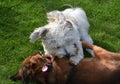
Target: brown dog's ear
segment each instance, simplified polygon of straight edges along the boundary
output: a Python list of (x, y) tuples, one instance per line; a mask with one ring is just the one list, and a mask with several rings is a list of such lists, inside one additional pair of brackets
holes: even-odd
[(33, 54), (35, 55), (39, 54), (39, 55), (43, 56), (42, 55), (41, 51), (37, 51)]
[(30, 56), (26, 58), (22, 63), (22, 65), (25, 65), (27, 62), (28, 64), (28, 62), (31, 58), (33, 56)]

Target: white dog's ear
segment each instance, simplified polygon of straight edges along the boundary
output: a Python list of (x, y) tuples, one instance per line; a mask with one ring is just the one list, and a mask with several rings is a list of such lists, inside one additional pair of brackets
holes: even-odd
[(58, 20), (57, 14), (58, 15), (57, 11), (56, 10), (54, 11), (48, 12), (47, 14), (47, 18), (48, 20), (46, 21), (50, 22), (54, 22)]
[(53, 11), (52, 11), (48, 13), (47, 14), (48, 22), (54, 22), (62, 24), (64, 22), (65, 18), (65, 17), (62, 12), (61, 12), (57, 10)]
[(70, 20), (66, 20), (66, 26), (69, 28), (73, 28), (73, 24)]
[(33, 43), (40, 38), (44, 37), (46, 34), (48, 30), (46, 28), (42, 27), (40, 28), (36, 28), (31, 34), (29, 38), (31, 40), (29, 41)]

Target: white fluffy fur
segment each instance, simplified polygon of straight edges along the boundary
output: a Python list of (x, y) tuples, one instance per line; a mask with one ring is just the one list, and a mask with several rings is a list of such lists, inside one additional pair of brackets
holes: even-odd
[[(33, 31), (30, 36), (30, 40), (31, 42), (35, 42), (37, 39), (41, 38), (44, 49), (46, 55), (56, 55), (61, 58), (62, 57), (66, 55), (65, 48), (67, 51), (70, 55), (70, 62), (76, 65), (76, 63), (77, 65), (82, 58), (83, 60), (84, 54), (83, 56), (83, 51), (81, 43), (81, 39), (82, 40), (86, 41), (92, 44), (93, 42), (91, 38), (88, 33), (89, 25), (85, 12), (80, 8), (72, 8), (62, 11), (54, 11), (47, 13), (48, 23), (48, 24), (42, 27), (38, 28)], [(93, 55), (93, 54), (92, 50), (88, 49), (89, 52)]]

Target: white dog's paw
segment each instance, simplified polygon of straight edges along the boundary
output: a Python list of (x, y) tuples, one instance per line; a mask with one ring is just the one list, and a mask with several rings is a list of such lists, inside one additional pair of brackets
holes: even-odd
[(84, 59), (81, 57), (81, 58), (77, 56), (73, 56), (71, 57), (70, 58), (70, 63), (76, 65), (80, 62), (80, 60)]

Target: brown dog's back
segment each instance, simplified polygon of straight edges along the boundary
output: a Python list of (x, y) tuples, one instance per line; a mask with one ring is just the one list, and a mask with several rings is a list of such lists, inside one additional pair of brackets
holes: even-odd
[(120, 84), (120, 79), (119, 81), (120, 77), (120, 54), (118, 53), (111, 52), (104, 49), (98, 46), (89, 44), (85, 42), (82, 43), (84, 44), (82, 44), (84, 48), (88, 48), (93, 49), (94, 53), (95, 53), (95, 57), (91, 58), (86, 58), (82, 60), (81, 61), (76, 67), (75, 69), (76, 69), (74, 73), (74, 75), (71, 79), (69, 84)]
[[(108, 67), (111, 66), (111, 64), (112, 63), (108, 63), (105, 65), (105, 63), (104, 63), (98, 59), (96, 58), (85, 58), (87, 59), (83, 59), (79, 64), (80, 65), (77, 65), (73, 71), (73, 73), (74, 73), (70, 79), (68, 84), (120, 84), (120, 79), (119, 81), (120, 77), (120, 70), (116, 65), (112, 65), (113, 67), (117, 69), (111, 69), (111, 67)], [(108, 65), (109, 66), (105, 66), (107, 65)]]

